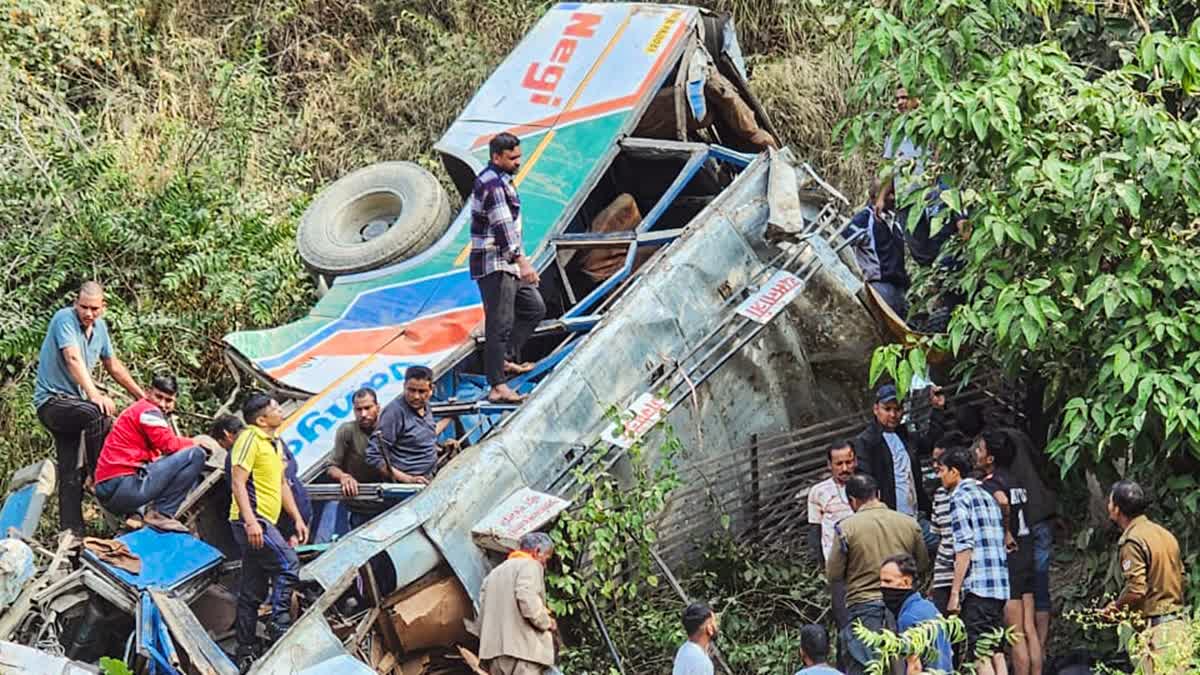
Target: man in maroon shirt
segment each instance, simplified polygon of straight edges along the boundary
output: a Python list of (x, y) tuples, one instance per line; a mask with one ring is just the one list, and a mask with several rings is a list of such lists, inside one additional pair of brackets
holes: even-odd
[(145, 506), (142, 517), (146, 524), (159, 530), (187, 532), (187, 528), (173, 518), (176, 511), (190, 490), (198, 481), (207, 455), (197, 439), (177, 436), (166, 417), (174, 409), (178, 387), (175, 377), (168, 375), (156, 375), (142, 398), (124, 410), (116, 419), (101, 451), (95, 474), (95, 494), (105, 508), (120, 515), (132, 514)]

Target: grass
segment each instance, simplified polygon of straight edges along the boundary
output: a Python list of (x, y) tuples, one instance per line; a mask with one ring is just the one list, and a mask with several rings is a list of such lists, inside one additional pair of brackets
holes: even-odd
[[(325, 183), (373, 161), (400, 159), (418, 162), (450, 184), (432, 147), (486, 77), (551, 3), (540, 0), (116, 0), (99, 5), (82, 0), (0, 0), (0, 94), (0, 109), (14, 111), (0, 129), (0, 219), (23, 226), (0, 230), (0, 252), (19, 266), (0, 292), (0, 477), (40, 458), (53, 457), (52, 445), (29, 405), (38, 344), (52, 308), (64, 305), (81, 278), (97, 275), (109, 282), (118, 348), (141, 379), (158, 369), (183, 375), (192, 411), (212, 413), (230, 391), (217, 340), (228, 330), (283, 323), (305, 311), (312, 297), (289, 239), (302, 207)], [(855, 200), (870, 167), (860, 158), (842, 158), (832, 125), (848, 111), (843, 92), (856, 75), (838, 16), (830, 16), (823, 1), (712, 0), (699, 5), (733, 14), (751, 70), (751, 84), (784, 139)], [(229, 229), (265, 248), (263, 255), (222, 257)], [(167, 241), (145, 241), (150, 230)]]

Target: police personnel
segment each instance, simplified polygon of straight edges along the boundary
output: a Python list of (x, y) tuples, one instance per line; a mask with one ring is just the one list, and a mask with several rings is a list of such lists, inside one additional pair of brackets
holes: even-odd
[[(1149, 500), (1143, 488), (1132, 480), (1120, 480), (1112, 486), (1107, 505), (1109, 517), (1123, 532), (1118, 542), (1118, 554), (1124, 585), (1120, 596), (1105, 610), (1111, 614), (1124, 608), (1139, 613), (1145, 618), (1147, 626), (1143, 634), (1145, 648), (1142, 665), (1143, 673), (1153, 674), (1155, 662), (1160, 664), (1159, 672), (1185, 672), (1190, 650), (1184, 637), (1186, 629), (1183, 601), (1183, 569), (1178, 542), (1170, 532), (1144, 515)], [(1180, 666), (1163, 668), (1169, 663)]]

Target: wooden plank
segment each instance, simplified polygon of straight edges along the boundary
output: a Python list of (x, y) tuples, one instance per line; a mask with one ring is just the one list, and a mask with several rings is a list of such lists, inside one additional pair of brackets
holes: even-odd
[(361, 643), (367, 633), (373, 626), (379, 618), (380, 608), (374, 607), (369, 610), (356, 628), (347, 640), (342, 643), (348, 647), (355, 647)]
[(179, 649), (186, 653), (193, 670), (201, 675), (238, 675), (238, 671), (232, 662), (212, 640), (192, 611), (180, 600), (159, 591), (151, 590), (150, 595)]

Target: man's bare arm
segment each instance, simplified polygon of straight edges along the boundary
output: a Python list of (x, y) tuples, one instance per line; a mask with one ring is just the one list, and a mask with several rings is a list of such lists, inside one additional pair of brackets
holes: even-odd
[(61, 351), (68, 373), (74, 382), (79, 386), (87, 400), (97, 404), (105, 414), (111, 415), (115, 413), (115, 405), (111, 399), (100, 391), (87, 368), (80, 349), (75, 346), (66, 346)]
[(122, 386), (130, 395), (136, 399), (140, 399), (145, 395), (141, 388), (135, 381), (122, 361), (116, 356), (112, 356), (106, 359), (101, 359), (106, 370), (120, 386)]

